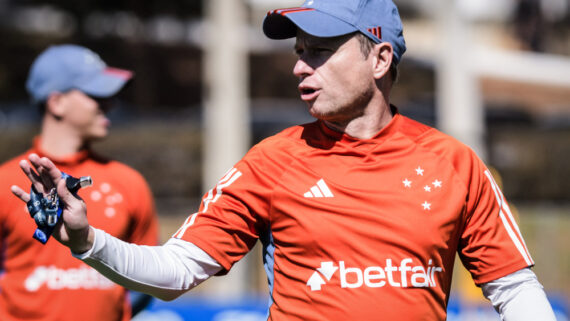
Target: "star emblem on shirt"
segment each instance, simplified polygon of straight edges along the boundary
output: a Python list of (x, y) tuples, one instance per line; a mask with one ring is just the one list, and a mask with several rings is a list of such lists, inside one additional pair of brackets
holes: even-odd
[(423, 176), (424, 170), (425, 169), (422, 169), (419, 165), (415, 170), (417, 175), (419, 176)]
[(428, 166), (427, 168), (421, 165), (417, 165), (415, 168), (413, 167), (407, 172), (406, 176), (401, 176), (401, 183), (403, 186), (402, 193), (409, 193), (405, 197), (411, 201), (414, 201), (416, 205), (420, 207), (423, 212), (438, 208), (436, 203), (441, 200), (442, 194), (440, 194), (443, 189), (443, 182), (439, 173)]
[(442, 182), (437, 179), (435, 179), (432, 183), (432, 185), (436, 188), (441, 188), (442, 186)]

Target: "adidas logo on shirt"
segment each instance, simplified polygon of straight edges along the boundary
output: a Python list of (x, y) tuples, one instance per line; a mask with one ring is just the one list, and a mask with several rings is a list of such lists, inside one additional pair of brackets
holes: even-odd
[(331, 191), (322, 178), (316, 184), (310, 188), (310, 190), (305, 193), (304, 192), (304, 197), (307, 198), (311, 198), (334, 197), (333, 193)]

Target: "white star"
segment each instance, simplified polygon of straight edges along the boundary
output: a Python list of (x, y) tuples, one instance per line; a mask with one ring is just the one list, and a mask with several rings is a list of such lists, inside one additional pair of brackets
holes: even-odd
[(429, 185), (425, 185), (424, 188), (425, 191), (427, 192), (431, 192), (431, 189)]
[(426, 210), (430, 210), (431, 204), (426, 201), (424, 201), (424, 203), (422, 205), (423, 209)]
[(435, 186), (433, 187), (440, 188), (442, 187), (442, 182), (437, 179), (433, 182), (431, 183)]
[(417, 175), (423, 176), (424, 169), (422, 169), (419, 165), (418, 168), (415, 169)]
[(410, 181), (406, 178), (401, 182), (403, 183), (405, 187), (410, 188), (411, 186), (412, 181)]

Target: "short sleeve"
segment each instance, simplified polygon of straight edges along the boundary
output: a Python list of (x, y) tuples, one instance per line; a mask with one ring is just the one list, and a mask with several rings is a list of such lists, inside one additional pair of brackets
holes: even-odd
[(517, 223), (503, 194), (492, 175), (490, 170), (473, 154), (472, 164), (468, 190), (469, 195), (467, 199), (465, 224), (461, 235), (459, 253), (461, 259), (466, 268), (470, 271), (476, 284), (488, 282), (534, 264), (522, 236)]
[(269, 222), (270, 199), (274, 188), (281, 172), (278, 161), (272, 161), (272, 157), (268, 156), (254, 147), (249, 153), (220, 179), (216, 185), (203, 196), (199, 211), (189, 216), (173, 237), (189, 241), (196, 245), (209, 254), (228, 271), (232, 265), (248, 253), (264, 231), (268, 230)]

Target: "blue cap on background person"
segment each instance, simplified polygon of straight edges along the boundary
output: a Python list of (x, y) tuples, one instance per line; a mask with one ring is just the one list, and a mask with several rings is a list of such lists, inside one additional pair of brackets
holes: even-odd
[(393, 52), (396, 63), (400, 61), (402, 56), (406, 49), (403, 33), (403, 29), (398, 10), (394, 3), (390, 0), (306, 0), (301, 7), (280, 9), (270, 11), (263, 22), (263, 30), (266, 36), (272, 39), (285, 39), (295, 37), (298, 28), (311, 35), (318, 37), (334, 37), (356, 32), (360, 32), (376, 43), (387, 42), (393, 46)]
[(89, 95), (102, 98), (112, 97), (132, 78), (133, 73), (127, 70), (108, 67), (96, 53), (84, 47), (66, 44), (51, 46), (39, 55), (33, 63), (28, 76), (26, 87), (34, 102), (46, 101), (50, 94), (54, 92), (63, 93), (73, 89), (77, 89)]

